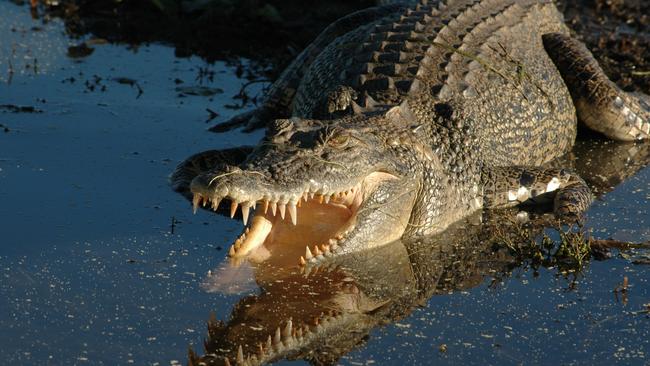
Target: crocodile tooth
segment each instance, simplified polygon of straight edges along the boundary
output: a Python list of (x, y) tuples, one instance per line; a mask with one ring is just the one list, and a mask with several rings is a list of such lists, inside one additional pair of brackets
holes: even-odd
[(281, 332), (280, 327), (277, 327), (274, 335), (273, 342), (276, 345), (280, 343), (281, 341)]
[(327, 205), (329, 202), (331, 197), (329, 196), (331, 195), (328, 195), (324, 196), (324, 201)]
[(299, 260), (300, 265), (302, 266), (306, 265), (306, 261), (304, 257), (302, 255)]
[(265, 349), (270, 353), (272, 350), (272, 340), (271, 335), (268, 335), (266, 343), (266, 345)]
[(245, 359), (244, 361), (243, 350), (242, 345), (239, 345), (237, 353), (237, 358), (236, 360), (238, 365), (244, 364)]
[(231, 246), (230, 245), (229, 254), (230, 257), (234, 257), (236, 255), (236, 251), (234, 247), (234, 246), (235, 245)]
[(326, 254), (328, 254), (330, 251), (330, 246), (327, 244), (322, 244), (321, 247), (322, 247), (322, 251)]
[(231, 203), (230, 217), (233, 218), (234, 218), (235, 215), (238, 207), (238, 202), (237, 202), (233, 200)]
[(276, 215), (277, 207), (277, 203), (278, 202), (274, 201), (272, 202), (271, 203), (271, 207), (272, 215), (274, 216)]
[(284, 203), (279, 203), (278, 207), (279, 209), (281, 218), (284, 220), (286, 211), (286, 204)]
[(258, 343), (257, 348), (258, 354), (260, 358), (263, 358), (265, 351), (264, 353), (264, 348), (262, 343)]
[(200, 203), (202, 199), (200, 194), (194, 194), (192, 204), (193, 202), (193, 212), (195, 215), (197, 211)]
[(307, 245), (306, 248), (305, 259), (309, 260), (313, 258), (313, 255), (311, 251)]
[(319, 195), (319, 202), (321, 205), (324, 201), (324, 197), (323, 195)]
[(231, 366), (231, 365), (230, 361), (228, 357), (225, 357), (224, 360), (224, 364), (227, 366)]
[(221, 202), (221, 198), (218, 198), (214, 200), (213, 199), (211, 208), (212, 206), (213, 211), (217, 211), (220, 203)]
[(205, 207), (209, 201), (210, 200), (206, 197), (203, 197), (202, 202), (202, 206)]
[(250, 204), (249, 202), (245, 202), (243, 203), (242, 204), (242, 217), (244, 225), (246, 225), (247, 224), (250, 210)]
[(298, 328), (296, 332), (296, 336), (298, 339), (302, 339), (303, 337), (303, 331), (301, 326), (300, 328)]
[(315, 194), (315, 192), (311, 191), (313, 192), (309, 192), (309, 198), (312, 199), (314, 198)]
[(289, 204), (289, 214), (291, 218), (293, 225), (297, 225), (297, 212), (296, 205), (291, 202)]
[(282, 336), (285, 340), (291, 337), (292, 335), (292, 321), (293, 320), (289, 319), (282, 332)]
[(264, 211), (263, 209), (265, 216), (267, 212), (269, 207), (269, 202), (270, 201), (266, 200), (264, 202)]
[(314, 248), (314, 252), (315, 256), (319, 256), (323, 254), (322, 253), (317, 244), (316, 246), (315, 244)]

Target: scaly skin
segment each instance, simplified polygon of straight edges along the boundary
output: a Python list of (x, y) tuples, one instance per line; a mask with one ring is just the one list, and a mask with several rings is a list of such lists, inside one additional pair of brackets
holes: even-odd
[[(287, 210), (291, 222), (300, 224), (303, 216), (312, 227), (332, 216), (344, 217), (343, 223), (326, 234), (298, 234), (307, 246), (302, 263), (384, 244), (393, 240), (441, 232), (453, 223), (481, 209), (507, 207), (550, 199), (558, 219), (577, 220), (593, 199), (584, 181), (570, 170), (541, 167), (569, 152), (575, 141), (577, 117), (609, 137), (624, 140), (648, 138), (650, 114), (646, 96), (626, 94), (608, 80), (585, 47), (571, 39), (558, 11), (549, 0), (449, 0), (423, 3), (409, 8), (393, 5), (359, 12), (335, 23), (306, 49), (273, 86), (264, 106), (234, 119), (228, 126), (246, 123), (249, 128), (267, 125), (267, 135), (241, 164), (220, 164), (191, 180), (177, 173), (173, 177), (176, 187), (190, 187), (196, 209), (201, 204), (217, 208), (223, 199), (231, 201), (231, 217), (241, 204), (245, 225), (251, 208), (258, 207), (250, 226), (230, 250), (231, 257), (247, 257), (279, 231)], [(318, 209), (317, 201), (332, 201)], [(303, 198), (305, 208), (297, 207)], [(604, 116), (597, 122), (593, 116)]]

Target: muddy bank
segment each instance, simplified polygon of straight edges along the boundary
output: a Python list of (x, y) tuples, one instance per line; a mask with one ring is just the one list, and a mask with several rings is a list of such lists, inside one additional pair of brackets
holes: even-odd
[[(271, 67), (270, 76), (274, 76), (324, 28), (334, 20), (357, 10), (372, 6), (377, 2), (372, 0), (299, 1), (261, 0), (234, 1), (230, 0), (103, 0), (97, 1), (79, 0), (52, 1), (48, 0), (13, 0), (17, 4), (31, 5), (32, 15), (46, 21), (53, 16), (64, 19), (66, 31), (72, 38), (90, 34), (110, 42), (134, 45), (151, 42), (160, 42), (174, 46), (176, 55), (180, 57), (198, 55), (210, 61), (246, 57)], [(558, 2), (558, 6), (564, 12), (567, 23), (595, 54), (610, 77), (627, 90), (650, 91), (650, 2), (639, 0), (582, 0)], [(80, 51), (89, 51), (82, 44)]]

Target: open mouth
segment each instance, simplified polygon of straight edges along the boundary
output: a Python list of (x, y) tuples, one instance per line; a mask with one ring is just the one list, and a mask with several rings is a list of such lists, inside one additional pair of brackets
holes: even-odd
[[(365, 199), (370, 196), (381, 182), (396, 178), (392, 173), (374, 172), (344, 187), (326, 191), (311, 184), (300, 194), (288, 194), (273, 192), (259, 192), (255, 195), (245, 194), (256, 199), (241, 199), (243, 194), (227, 194), (223, 196), (218, 195), (208, 189), (193, 188), (193, 205), (195, 210), (200, 206), (208, 206), (216, 211), (222, 200), (229, 200), (231, 217), (235, 216), (240, 206), (245, 229), (229, 250), (229, 257), (234, 258), (244, 258), (263, 245), (266, 249), (280, 247), (284, 248), (304, 246), (304, 255), (299, 259), (303, 264), (312, 259), (329, 256), (338, 249), (348, 234), (354, 229), (359, 211)], [(227, 191), (238, 192), (235, 188)]]

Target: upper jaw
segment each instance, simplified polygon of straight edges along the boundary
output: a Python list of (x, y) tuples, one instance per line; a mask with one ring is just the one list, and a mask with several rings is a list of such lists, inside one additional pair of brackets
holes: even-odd
[(231, 218), (235, 215), (239, 205), (241, 205), (244, 224), (247, 224), (250, 208), (255, 209), (258, 204), (263, 205), (265, 214), (270, 207), (274, 215), (278, 209), (283, 220), (287, 210), (291, 220), (295, 226), (297, 219), (297, 211), (296, 207), (300, 205), (301, 199), (305, 201), (316, 198), (321, 202), (329, 203), (331, 201), (339, 202), (349, 206), (360, 205), (360, 201), (354, 202), (351, 194), (360, 189), (364, 177), (352, 178), (338, 184), (332, 184), (319, 182), (313, 179), (280, 187), (276, 184), (267, 182), (266, 176), (261, 173), (254, 174), (248, 171), (238, 170), (233, 172), (214, 175), (205, 175), (197, 177), (192, 181), (190, 189), (193, 195), (193, 204), (195, 212), (199, 206), (205, 206), (209, 204), (215, 212), (223, 199), (231, 200)]

